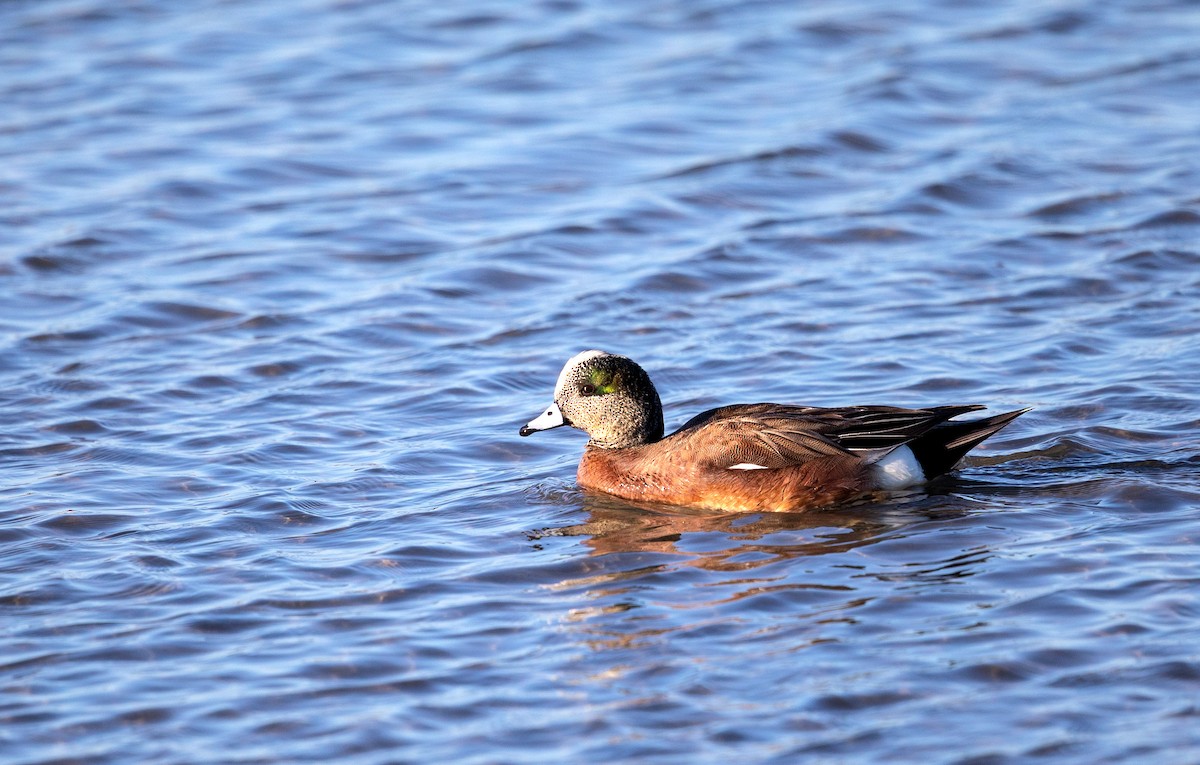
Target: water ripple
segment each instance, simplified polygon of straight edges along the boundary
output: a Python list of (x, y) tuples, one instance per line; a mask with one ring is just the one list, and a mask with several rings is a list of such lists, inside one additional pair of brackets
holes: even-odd
[[(0, 599), (9, 614), (0, 630), (0, 747), (12, 762), (188, 762), (211, 750), (243, 762), (798, 762), (1116, 762), (1196, 759), (1194, 552), (1200, 441), (1196, 133), (1197, 16), (1186, 2), (1060, 7), (1014, 0), (986, 9), (921, 2), (807, 7), (788, 3), (407, 5), (372, 2), (129, 4), (50, 0), (0, 4), (0, 280), (5, 298), (0, 315)], [(514, 431), (545, 405), (563, 359), (592, 346), (630, 354), (652, 371), (672, 426), (713, 405), (754, 400), (836, 405), (977, 403), (1034, 410), (972, 454), (954, 477), (919, 490), (810, 514), (720, 514), (624, 503), (579, 491), (573, 471), (585, 438), (567, 428), (521, 440)]]

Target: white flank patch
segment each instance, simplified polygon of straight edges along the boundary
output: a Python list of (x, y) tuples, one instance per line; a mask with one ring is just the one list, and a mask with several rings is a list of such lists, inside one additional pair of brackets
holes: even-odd
[(727, 469), (736, 470), (750, 470), (769, 469), (765, 466), (751, 463), (739, 463), (731, 466)]
[(922, 484), (927, 480), (924, 472), (909, 446), (900, 446), (887, 453), (875, 463), (878, 474), (878, 488), (886, 490), (898, 490)]

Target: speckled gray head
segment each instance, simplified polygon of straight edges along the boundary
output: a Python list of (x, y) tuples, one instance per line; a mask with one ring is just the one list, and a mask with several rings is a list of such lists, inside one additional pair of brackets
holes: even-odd
[(647, 373), (629, 358), (597, 350), (589, 350), (572, 357), (564, 366), (557, 380), (553, 402), (545, 412), (520, 429), (520, 435), (526, 436), (538, 431), (569, 425), (585, 431), (591, 436), (590, 444), (602, 448), (620, 448), (657, 441), (663, 436), (663, 425), (661, 401)]

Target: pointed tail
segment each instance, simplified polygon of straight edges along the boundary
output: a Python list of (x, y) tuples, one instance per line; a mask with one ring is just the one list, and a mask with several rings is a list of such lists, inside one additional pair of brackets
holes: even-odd
[(961, 422), (951, 421), (934, 427), (907, 444), (920, 464), (927, 480), (950, 471), (968, 452), (1030, 409), (1026, 408), (985, 418)]

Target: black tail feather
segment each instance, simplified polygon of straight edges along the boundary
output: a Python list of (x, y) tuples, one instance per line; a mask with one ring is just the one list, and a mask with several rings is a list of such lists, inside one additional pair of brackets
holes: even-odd
[(1000, 430), (1021, 415), (1031, 411), (1027, 408), (980, 419), (967, 421), (950, 421), (932, 428), (907, 444), (920, 464), (927, 480), (951, 471), (969, 451)]

